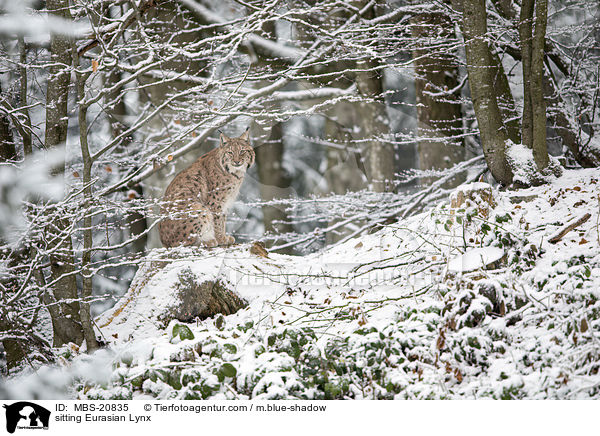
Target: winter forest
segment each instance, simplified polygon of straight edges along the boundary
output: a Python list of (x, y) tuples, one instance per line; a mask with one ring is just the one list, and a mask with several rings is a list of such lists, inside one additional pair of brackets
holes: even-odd
[[(0, 399), (588, 399), (600, 396), (600, 2), (591, 0), (0, 0)], [(246, 133), (255, 154), (226, 218), (233, 245), (165, 247), (158, 228), (167, 217), (165, 191), (174, 178), (203, 155)]]

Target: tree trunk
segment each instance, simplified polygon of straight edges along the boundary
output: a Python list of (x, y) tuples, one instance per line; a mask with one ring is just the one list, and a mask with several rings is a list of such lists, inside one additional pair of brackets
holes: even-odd
[(24, 37), (19, 37), (20, 67), (19, 65), (20, 79), (20, 104), (22, 108), (21, 111), (25, 120), (25, 128), (22, 132), (23, 150), (24, 157), (32, 154), (32, 145), (31, 122), (28, 106), (28, 99), (27, 94), (28, 90), (27, 61), (27, 48), (24, 41)]
[[(552, 52), (552, 47), (547, 40), (545, 43), (545, 57), (548, 62), (548, 66), (544, 69), (543, 82), (543, 91), (545, 100), (547, 104), (547, 117), (551, 126), (562, 142), (569, 150), (578, 164), (585, 168), (600, 166), (600, 152), (593, 149), (585, 149), (578, 136), (575, 132), (579, 129), (565, 109), (567, 105), (561, 97), (549, 64), (549, 60), (552, 60), (563, 73), (568, 73), (568, 68), (559, 56)], [(496, 9), (506, 18), (511, 20), (518, 15), (509, 0), (495, 0)], [(515, 60), (522, 61), (522, 56), (521, 51), (513, 48), (511, 45), (501, 47)]]
[[(412, 32), (417, 48), (412, 52), (416, 76), (415, 82), (417, 111), (417, 126), (419, 166), (420, 170), (439, 169), (447, 169), (464, 160), (465, 154), (462, 123), (462, 113), (458, 78), (458, 65), (454, 55), (431, 49), (431, 40), (435, 38), (454, 39), (453, 24), (447, 15), (440, 13), (423, 13), (415, 15), (412, 19)], [(443, 186), (447, 188), (455, 187), (464, 181), (464, 177), (456, 177)], [(422, 177), (421, 184), (429, 185), (438, 178), (432, 177)]]
[[(51, 312), (54, 334), (54, 346), (58, 347), (69, 342), (81, 343), (83, 339), (79, 309), (75, 271), (75, 264), (71, 236), (63, 234), (70, 228), (68, 219), (64, 218), (54, 221), (48, 228), (50, 244), (49, 249), (60, 248), (50, 256), (51, 270), (51, 280), (56, 283), (53, 287), (54, 298), (59, 302), (57, 316), (53, 316)], [(52, 34), (50, 44), (51, 63), (47, 85), (45, 148), (51, 149), (65, 143), (67, 137), (68, 115), (67, 108), (68, 92), (70, 80), (71, 52), (71, 44), (67, 36)], [(70, 20), (69, 4), (68, 0), (47, 0), (46, 4), (49, 14)], [(71, 300), (67, 303), (59, 303), (64, 300)]]
[(487, 18), (485, 0), (454, 0), (459, 10), (462, 3), (463, 15), (461, 25), (464, 36), (470, 89), (475, 112), (479, 127), (483, 151), (489, 170), (497, 181), (504, 185), (512, 184), (513, 174), (506, 157), (506, 148), (509, 137), (499, 109), (497, 95), (494, 88), (493, 63), (491, 52), (486, 40), (487, 26)]
[[(95, 337), (90, 310), (90, 302), (93, 292), (93, 277), (90, 268), (93, 245), (92, 205), (93, 199), (92, 188), (93, 190), (91, 173), (93, 163), (88, 144), (87, 106), (83, 102), (85, 98), (85, 90), (86, 74), (76, 71), (76, 83), (78, 103), (78, 117), (80, 146), (83, 163), (82, 179), (84, 202), (83, 206), (85, 213), (83, 220), (83, 249), (81, 262), (82, 268), (81, 274), (82, 282), (80, 309), (80, 316), (82, 328), (88, 352), (92, 352), (99, 348)], [(75, 68), (79, 70), (79, 57), (74, 47), (73, 49), (73, 63)]]
[(532, 47), (531, 74), (531, 90), (533, 142), (532, 146), (534, 159), (539, 171), (544, 172), (548, 166), (549, 162), (549, 157), (547, 148), (546, 129), (546, 106), (544, 98), (543, 86), (544, 68), (544, 52), (547, 18), (548, 0), (536, 0), (535, 19), (535, 24)]
[(492, 68), (492, 72), (494, 76), (494, 88), (496, 91), (500, 112), (506, 128), (509, 139), (516, 144), (521, 142), (521, 128), (519, 120), (520, 118), (515, 103), (508, 79), (505, 72), (502, 62), (496, 50), (491, 51), (493, 64)]
[(519, 35), (521, 50), (522, 69), (523, 79), (523, 91), (524, 97), (522, 121), (522, 140), (524, 145), (531, 149), (533, 148), (533, 118), (531, 92), (531, 63), (532, 59), (531, 55), (532, 51), (532, 25), (534, 6), (535, 0), (523, 0), (520, 13), (519, 22)]
[[(521, 8), (519, 28), (523, 74), (524, 104), (522, 121), (523, 137), (523, 143), (532, 150), (537, 167), (541, 171), (547, 167), (549, 162), (546, 139), (546, 109), (543, 88), (544, 62), (544, 46), (547, 17), (547, 0), (523, 0)], [(535, 27), (532, 26), (535, 18)]]
[[(4, 112), (0, 112), (0, 162), (10, 161), (16, 159), (16, 150), (14, 141), (8, 117)], [(4, 100), (8, 97), (2, 94), (2, 90), (0, 87), (0, 99)]]
[[(261, 201), (269, 201), (274, 199), (287, 197), (285, 190), (289, 188), (291, 184), (291, 179), (286, 173), (282, 165), (284, 148), (283, 145), (283, 126), (281, 121), (273, 125), (269, 138), (264, 142), (255, 148), (257, 168), (260, 183)], [(274, 233), (285, 233), (293, 231), (293, 227), (287, 223), (288, 219), (287, 213), (281, 207), (271, 206), (263, 206), (262, 209), (265, 232)], [(274, 241), (275, 246), (278, 241)]]
[[(261, 201), (270, 201), (274, 199), (288, 197), (291, 184), (291, 178), (286, 172), (283, 166), (284, 145), (283, 138), (283, 122), (273, 124), (268, 138), (261, 144), (255, 147), (257, 171), (260, 184)], [(264, 228), (266, 233), (283, 234), (293, 231), (293, 226), (289, 222), (288, 216), (283, 207), (269, 206), (262, 206)], [(274, 21), (268, 21), (261, 26), (264, 34), (273, 40), (278, 40)], [(281, 251), (292, 255), (294, 249), (290, 247)], [(278, 241), (274, 240), (271, 245), (278, 245)], [(263, 83), (258, 86), (265, 86), (269, 83)]]
[(379, 61), (370, 59), (357, 62), (356, 85), (361, 96), (368, 100), (356, 104), (360, 129), (362, 133), (360, 139), (364, 141), (362, 148), (363, 159), (369, 183), (369, 188), (376, 192), (392, 191), (393, 187), (395, 165), (394, 152), (392, 145), (387, 140), (390, 132), (388, 115), (383, 97), (383, 79)]
[[(106, 111), (108, 118), (112, 139), (117, 137), (130, 127), (126, 123), (127, 109), (125, 105), (125, 96), (121, 96), (122, 89), (117, 88), (114, 92), (106, 94), (105, 101)], [(141, 253), (145, 252), (148, 237), (145, 233), (148, 227), (146, 216), (141, 212), (132, 208), (127, 215), (126, 219), (130, 238), (134, 239), (130, 246), (133, 253)], [(121, 73), (115, 69), (107, 74), (105, 78), (105, 83), (107, 87), (112, 87), (121, 80)], [(124, 153), (131, 143), (131, 137), (124, 137), (119, 147)], [(132, 188), (136, 192), (138, 198), (144, 198), (144, 192), (142, 186), (139, 184)]]

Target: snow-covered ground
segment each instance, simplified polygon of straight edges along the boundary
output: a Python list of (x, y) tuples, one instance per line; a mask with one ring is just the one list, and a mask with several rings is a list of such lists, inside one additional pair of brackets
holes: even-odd
[[(468, 202), (452, 209), (447, 201), (433, 209), (317, 254), (302, 257), (272, 254), (267, 259), (250, 253), (248, 245), (204, 251), (181, 250), (165, 264), (166, 250), (154, 250), (140, 269), (129, 294), (96, 321), (109, 346), (89, 357), (73, 346), (63, 348), (60, 364), (9, 380), (6, 388), (18, 387), (17, 396), (93, 398), (225, 399), (342, 398), (420, 399), (433, 398), (596, 398), (600, 396), (600, 301), (599, 169), (568, 171), (548, 185), (515, 191), (493, 191), (493, 201), (477, 192), (492, 188), (482, 183), (460, 188)], [(155, 314), (173, 302), (173, 290), (185, 276), (198, 282), (218, 280), (247, 300), (248, 306), (236, 313), (186, 324), (174, 321), (166, 327), (157, 323)], [(567, 225), (588, 213), (592, 216), (555, 243), (547, 242)]]

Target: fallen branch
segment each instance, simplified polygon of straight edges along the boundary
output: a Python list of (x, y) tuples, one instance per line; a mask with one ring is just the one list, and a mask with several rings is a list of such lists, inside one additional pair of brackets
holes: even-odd
[(588, 221), (591, 216), (590, 212), (583, 215), (583, 216), (576, 220), (573, 220), (562, 229), (555, 235), (549, 239), (550, 243), (554, 244), (558, 242), (568, 233), (577, 227), (583, 224)]

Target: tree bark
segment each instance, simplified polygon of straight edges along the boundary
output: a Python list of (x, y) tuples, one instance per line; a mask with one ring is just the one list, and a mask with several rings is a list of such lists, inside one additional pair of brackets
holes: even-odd
[(363, 101), (357, 104), (357, 108), (362, 132), (360, 139), (365, 141), (361, 148), (370, 189), (376, 192), (385, 192), (393, 190), (395, 160), (393, 146), (386, 140), (390, 133), (389, 120), (383, 96), (383, 78), (379, 60), (370, 59), (357, 62), (356, 84), (359, 92), (367, 101)]
[[(121, 95), (122, 89), (118, 89), (111, 93), (108, 93), (105, 99), (106, 111), (108, 117), (112, 139), (119, 136), (131, 126), (126, 126), (126, 121), (127, 109), (125, 105), (125, 97)], [(137, 253), (141, 253), (145, 252), (148, 237), (145, 233), (148, 228), (146, 217), (142, 212), (133, 209), (128, 212), (126, 219), (129, 235), (133, 240), (130, 246), (133, 252)], [(113, 70), (106, 75), (105, 82), (107, 87), (111, 87), (120, 81), (121, 75), (119, 71)], [(136, 193), (138, 198), (144, 198), (144, 191), (142, 186), (138, 184), (131, 189)], [(123, 152), (130, 146), (132, 137), (125, 137), (120, 146)]]
[[(288, 196), (291, 185), (291, 179), (283, 167), (284, 146), (283, 137), (283, 122), (276, 122), (272, 127), (268, 138), (261, 144), (254, 147), (256, 158), (257, 171), (260, 184), (261, 201), (269, 201), (279, 198), (284, 198)], [(270, 206), (262, 206), (264, 228), (266, 233), (282, 234), (294, 231), (289, 221), (288, 215), (282, 207)], [(272, 21), (263, 23), (262, 32), (272, 40), (277, 40), (276, 24)], [(290, 247), (281, 251), (292, 255), (294, 249)], [(278, 245), (278, 241), (274, 239), (270, 245)], [(258, 86), (267, 85), (267, 83), (263, 83)]]
[[(415, 15), (412, 19), (412, 34), (418, 47), (413, 52), (413, 60), (416, 76), (415, 82), (417, 111), (417, 125), (419, 166), (420, 170), (439, 169), (447, 169), (464, 160), (465, 154), (462, 121), (462, 113), (458, 78), (458, 65), (454, 55), (438, 50), (431, 50), (430, 41), (434, 38), (454, 39), (453, 24), (447, 15), (440, 13), (423, 13)], [(443, 186), (447, 188), (454, 188), (464, 181), (464, 177), (456, 177)], [(432, 177), (422, 177), (421, 184), (429, 185), (438, 178)]]
[[(4, 113), (0, 111), (0, 162), (12, 161), (16, 159), (16, 149), (12, 133), (8, 116)], [(0, 99), (4, 100), (8, 97), (2, 94), (2, 90), (0, 87)]]
[[(569, 70), (566, 64), (553, 50), (552, 42), (545, 41), (545, 57), (548, 62), (548, 66), (544, 69), (543, 82), (543, 90), (544, 96), (547, 106), (547, 116), (551, 126), (562, 142), (569, 150), (578, 164), (585, 168), (600, 166), (600, 152), (584, 148), (576, 132), (578, 128), (575, 123), (565, 109), (566, 105), (560, 95), (557, 84), (553, 76), (550, 68), (549, 61), (551, 60), (563, 74), (567, 75)], [(507, 19), (511, 20), (518, 15), (509, 0), (495, 0), (496, 9)], [(501, 48), (516, 61), (522, 61), (522, 56), (521, 51), (510, 45), (505, 45)]]
[(493, 63), (491, 52), (486, 40), (487, 26), (487, 18), (485, 0), (454, 0), (458, 9), (462, 8), (463, 14), (461, 25), (464, 36), (470, 89), (476, 116), (478, 121), (483, 151), (489, 170), (497, 181), (504, 185), (512, 184), (513, 174), (506, 157), (506, 148), (509, 138), (498, 105), (498, 98), (494, 88)]
[[(259, 176), (261, 197), (262, 201), (270, 201), (277, 198), (285, 197), (283, 191), (291, 186), (291, 179), (286, 173), (282, 165), (284, 148), (283, 143), (283, 127), (281, 121), (273, 125), (269, 138), (264, 142), (255, 148), (258, 177)], [(262, 206), (263, 220), (266, 233), (285, 233), (293, 231), (293, 227), (287, 223), (288, 219), (287, 213), (281, 207), (269, 206)]]
[(27, 48), (22, 35), (19, 39), (20, 67), (19, 66), (20, 78), (20, 104), (22, 108), (21, 111), (25, 119), (25, 124), (22, 135), (23, 147), (23, 152), (24, 156), (28, 156), (32, 154), (32, 145), (31, 122), (28, 106), (28, 99), (27, 94), (28, 90), (27, 61)]
[(549, 157), (547, 148), (546, 129), (546, 125), (547, 119), (543, 88), (544, 66), (544, 52), (547, 18), (548, 0), (536, 0), (535, 19), (535, 24), (532, 47), (531, 72), (531, 102), (532, 106), (533, 156), (539, 171), (544, 172), (548, 166), (549, 162)]
[(500, 112), (506, 128), (508, 136), (514, 143), (521, 143), (521, 134), (520, 117), (518, 113), (508, 79), (501, 60), (496, 50), (491, 50), (493, 66), (492, 71), (494, 78), (494, 89), (496, 90)]
[[(81, 343), (83, 339), (79, 309), (75, 271), (73, 247), (70, 234), (65, 234), (70, 227), (68, 219), (64, 218), (55, 220), (48, 228), (50, 245), (49, 249), (59, 248), (50, 256), (51, 270), (51, 280), (56, 283), (53, 287), (54, 298), (59, 302), (58, 309), (58, 316), (52, 316), (54, 335), (54, 346), (58, 347), (69, 342)], [(50, 43), (51, 63), (47, 85), (45, 148), (51, 149), (65, 143), (67, 136), (68, 119), (67, 104), (70, 80), (71, 52), (71, 41), (65, 36), (52, 33)], [(47, 0), (46, 4), (49, 14), (70, 20), (69, 4), (68, 0)], [(67, 299), (69, 303), (59, 303)]]
[(534, 6), (535, 0), (523, 0), (522, 2), (519, 20), (519, 35), (521, 51), (524, 103), (522, 119), (522, 136), (523, 144), (532, 150), (533, 146), (533, 118), (531, 92), (531, 81), (532, 77), (531, 73), (532, 49), (532, 25)]
[(535, 162), (540, 171), (545, 170), (549, 162), (546, 139), (546, 108), (543, 89), (544, 63), (544, 51), (547, 16), (547, 0), (523, 0), (520, 15), (519, 32), (523, 73), (524, 105), (522, 121), (523, 137), (523, 143), (532, 150)]
[(90, 268), (93, 245), (92, 204), (93, 199), (92, 188), (92, 178), (91, 174), (93, 162), (88, 145), (87, 107), (83, 102), (85, 98), (85, 84), (87, 75), (79, 71), (79, 59), (75, 48), (73, 45), (73, 64), (76, 70), (76, 82), (78, 102), (78, 117), (80, 146), (83, 163), (82, 180), (84, 201), (83, 206), (85, 213), (83, 220), (83, 248), (81, 264), (82, 268), (81, 274), (82, 282), (81, 298), (79, 311), (83, 333), (88, 352), (92, 352), (99, 348), (95, 337), (90, 310), (89, 300), (93, 293), (93, 283), (92, 272)]

